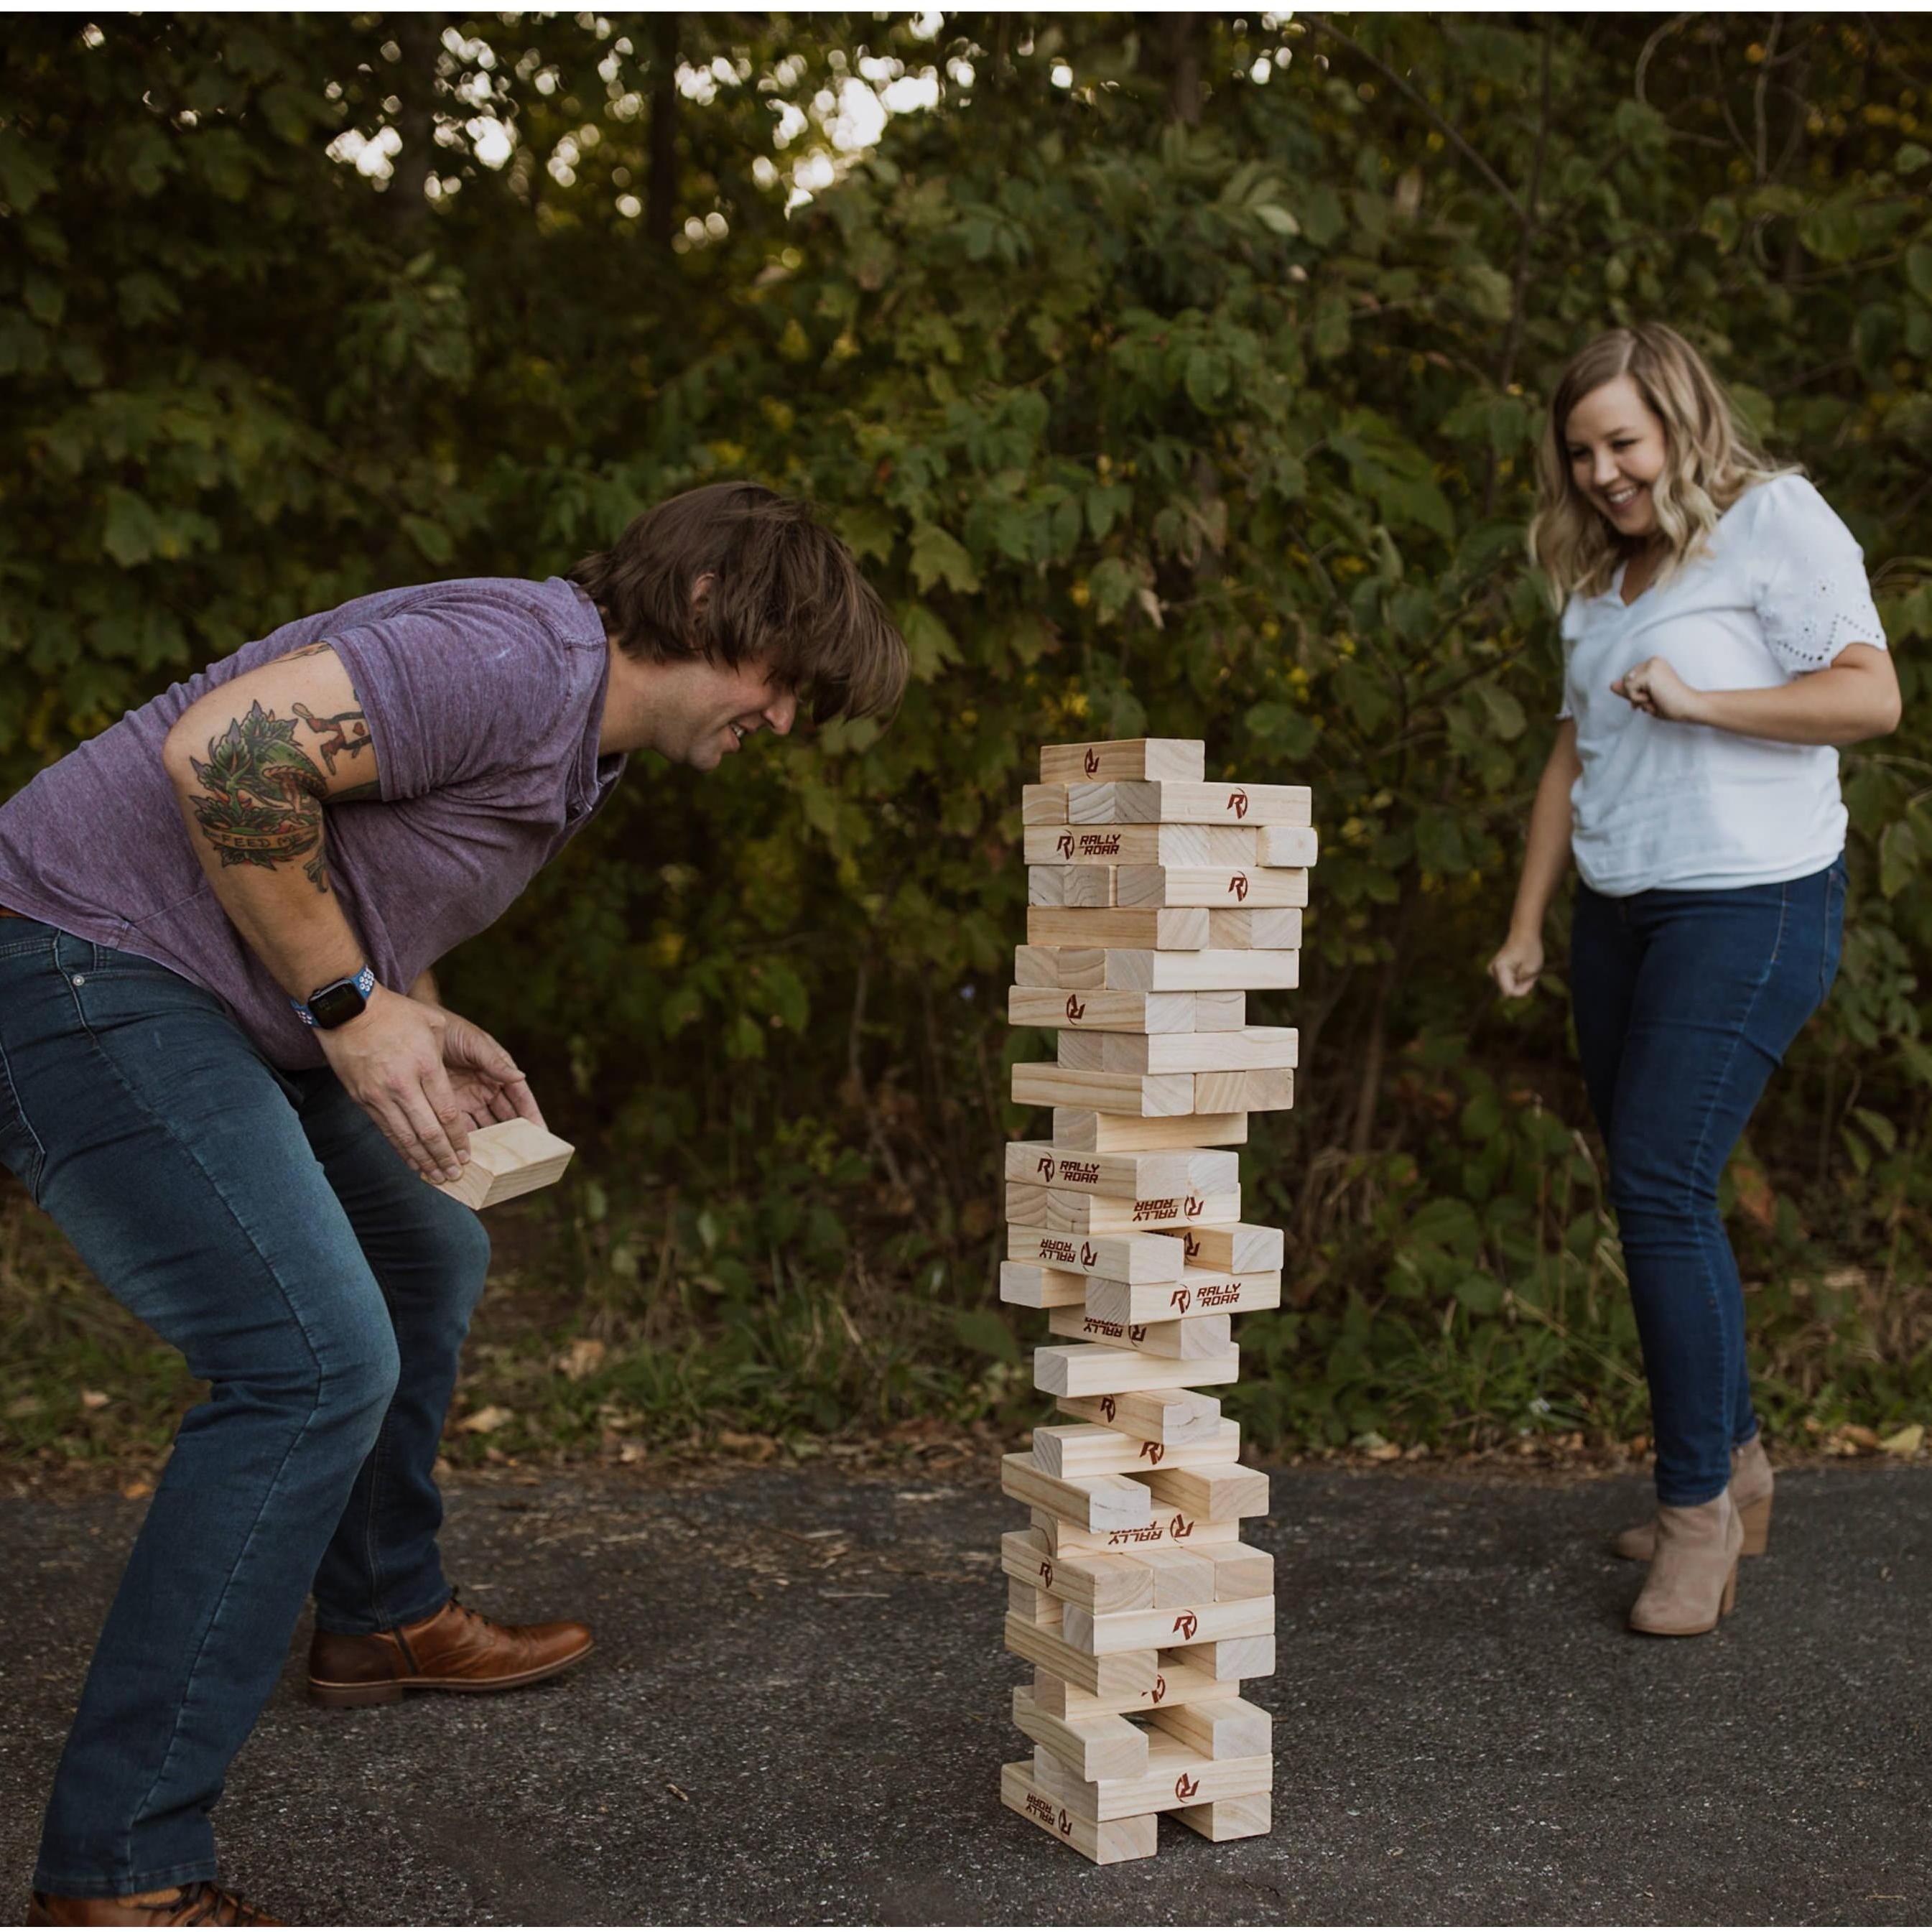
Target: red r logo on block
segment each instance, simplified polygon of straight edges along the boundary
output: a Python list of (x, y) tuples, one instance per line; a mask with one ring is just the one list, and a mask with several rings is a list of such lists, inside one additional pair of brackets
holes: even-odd
[(1164, 1455), (1164, 1445), (1156, 1442), (1142, 1442), (1142, 1452), (1148, 1459), (1151, 1465), (1159, 1465)]
[(1043, 1588), (1050, 1589), (1053, 1579), (1053, 1566), (1051, 1560), (1043, 1560), (1040, 1562), (1039, 1572), (1041, 1580), (1041, 1586)]
[(1185, 1214), (1189, 1219), (1196, 1217), (1204, 1210), (1204, 1201), (1202, 1198), (1190, 1194), (1186, 1197), (1185, 1203)]
[(1184, 1772), (1177, 1779), (1174, 1788), (1176, 1796), (1184, 1802), (1194, 1796), (1198, 1790), (1198, 1781)]
[(1184, 1287), (1174, 1291), (1171, 1297), (1171, 1305), (1175, 1307), (1181, 1315), (1186, 1315), (1191, 1304), (1192, 1290)]
[(1174, 1632), (1181, 1634), (1184, 1640), (1191, 1641), (1195, 1636), (1198, 1626), (1198, 1618), (1193, 1612), (1187, 1611), (1176, 1616), (1172, 1628)]
[(1084, 1004), (1079, 1001), (1076, 994), (1070, 994), (1065, 1010), (1066, 1016), (1070, 1022), (1077, 1022), (1083, 1018), (1086, 1010)]
[(1057, 841), (1057, 848), (1063, 857), (1071, 859), (1073, 854), (1074, 845), (1073, 835), (1070, 832), (1061, 833)]
[(1174, 1540), (1181, 1540), (1192, 1535), (1194, 1525), (1182, 1514), (1177, 1513), (1170, 1526), (1170, 1534)]
[(1082, 1264), (1084, 1268), (1092, 1268), (1097, 1260), (1097, 1252), (1090, 1243), (1083, 1242), (1080, 1252)]
[(1097, 751), (1090, 747), (1085, 753), (1084, 760), (1084, 769), (1090, 778), (1097, 772), (1099, 761)]
[(1238, 872), (1232, 876), (1228, 889), (1234, 895), (1238, 902), (1244, 902), (1250, 889), (1248, 879), (1245, 874)]
[(1064, 1806), (1059, 1814), (1058, 1828), (1060, 1833), (1064, 1836), (1070, 1836), (1073, 1822)]
[(1186, 1259), (1191, 1262), (1198, 1256), (1201, 1247), (1198, 1236), (1192, 1232), (1187, 1232), (1184, 1234)]
[(1244, 789), (1237, 788), (1230, 794), (1226, 808), (1232, 810), (1238, 819), (1244, 819), (1249, 805), (1248, 796)]
[(1100, 1398), (1100, 1407), (1103, 1418), (1110, 1424), (1114, 1420), (1117, 1407), (1115, 1398), (1110, 1395)]
[(1053, 1174), (1054, 1168), (1053, 1159), (1050, 1156), (1042, 1156), (1038, 1162), (1038, 1172), (1050, 1181)]
[(1157, 1704), (1163, 1700), (1166, 1693), (1166, 1686), (1164, 1675), (1157, 1675), (1156, 1684), (1150, 1694), (1152, 1702)]

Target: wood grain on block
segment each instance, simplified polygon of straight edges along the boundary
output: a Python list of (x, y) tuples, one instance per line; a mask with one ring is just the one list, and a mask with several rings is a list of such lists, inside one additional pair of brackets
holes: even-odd
[(1058, 784), (1117, 780), (1147, 780), (1198, 782), (1204, 779), (1205, 751), (1204, 741), (1173, 739), (1144, 738), (1041, 746), (1040, 751), (1041, 781)]
[(1013, 1452), (1001, 1457), (1002, 1492), (1031, 1507), (1043, 1508), (1090, 1530), (1136, 1528), (1151, 1521), (1151, 1499), (1146, 1486), (1122, 1474), (1074, 1478), (1052, 1478), (1038, 1467), (1028, 1452)]
[(1234, 1420), (1222, 1418), (1213, 1433), (1197, 1443), (1169, 1448), (1159, 1443), (1138, 1440), (1102, 1424), (1052, 1424), (1036, 1427), (1033, 1432), (1032, 1452), (1037, 1464), (1053, 1475), (1083, 1475), (1126, 1472), (1170, 1465), (1178, 1466), (1232, 1463), (1239, 1460), (1240, 1427)]
[(1220, 1521), (1268, 1514), (1269, 1483), (1266, 1472), (1237, 1465), (1160, 1468), (1148, 1472), (1142, 1479), (1159, 1503), (1206, 1520)]
[[(1150, 1546), (1138, 1552), (1138, 1558), (1151, 1570), (1155, 1590), (1152, 1610), (1183, 1609), (1202, 1601), (1212, 1600), (1214, 1569), (1209, 1547), (1168, 1543)], [(1095, 1614), (1109, 1614), (1096, 1607)]]
[(1275, 1565), (1272, 1553), (1244, 1544), (1215, 1548), (1208, 1552), (1214, 1568), (1214, 1598), (1217, 1603), (1274, 1594)]
[(1148, 1324), (1123, 1324), (1094, 1316), (1082, 1309), (1064, 1307), (1052, 1311), (1048, 1324), (1051, 1333), (1070, 1340), (1102, 1342), (1110, 1346), (1180, 1360), (1220, 1358), (1233, 1346), (1228, 1317), (1220, 1316)]
[(1246, 1273), (1199, 1268), (1185, 1269), (1178, 1282), (1132, 1284), (1099, 1277), (1088, 1279), (1084, 1306), (1090, 1312), (1108, 1319), (1130, 1323), (1185, 1318), (1204, 1312), (1244, 1313), (1278, 1308), (1281, 1304), (1282, 1277), (1279, 1270)]
[[(1168, 1034), (1105, 1034), (1082, 1036), (1099, 1042), (1103, 1071), (1149, 1074), (1222, 1072), (1294, 1068), (1298, 1061), (1298, 1031), (1292, 1028), (1257, 1026), (1217, 1032)], [(1216, 1107), (1201, 1111), (1234, 1112), (1244, 1108)]]
[(1096, 1655), (1233, 1639), (1272, 1636), (1275, 1626), (1275, 1599), (1269, 1596), (1221, 1604), (1210, 1600), (1189, 1605), (1095, 1614), (1072, 1605), (1064, 1606), (1060, 1622), (1060, 1633), (1071, 1646)]
[[(1213, 1842), (1220, 1843), (1269, 1834), (1272, 1831), (1271, 1793), (1263, 1792), (1207, 1804), (1180, 1808), (1172, 1814), (1179, 1822)], [(1110, 1826), (1096, 1826), (1096, 1832), (1114, 1828)], [(1122, 1821), (1123, 1826), (1138, 1822)]]
[[(1293, 990), (1299, 986), (1298, 951), (1218, 950), (1165, 951), (1124, 946), (1108, 946), (1102, 952), (1103, 985), (1110, 990), (1144, 992)], [(1106, 916), (1120, 918), (1140, 916), (1133, 912), (1116, 912)], [(1064, 913), (1047, 915), (1058, 919), (1074, 916)]]
[(1308, 788), (1270, 784), (1245, 784), (1232, 781), (1193, 782), (1126, 780), (1072, 783), (1067, 789), (1067, 822), (1073, 824), (1185, 823), (1258, 826), (1270, 824), (1306, 825), (1311, 823), (1312, 796)]
[(1068, 1683), (1099, 1696), (1132, 1696), (1154, 1689), (1161, 1673), (1155, 1652), (1150, 1650), (1096, 1658), (1076, 1650), (1057, 1634), (1008, 1616), (1003, 1628), (1006, 1649)]
[(470, 1159), (458, 1180), (436, 1184), (440, 1191), (478, 1211), (552, 1184), (562, 1174), (574, 1152), (572, 1146), (529, 1120), (519, 1118), (470, 1130)]
[(1027, 914), (1027, 944), (1030, 946), (1072, 949), (1142, 948), (1157, 950), (1198, 950), (1207, 944), (1208, 914), (1200, 908), (1072, 908), (1032, 906)]
[(1090, 1275), (1132, 1282), (1179, 1279), (1185, 1262), (1185, 1248), (1179, 1236), (1150, 1234), (1097, 1235), (1072, 1238), (1030, 1227), (1016, 1226), (1008, 1228), (1009, 1258)]
[(1067, 787), (1062, 784), (1028, 784), (1022, 788), (1022, 814), (1023, 826), (1063, 825), (1066, 822)]
[(1272, 1787), (1272, 1756), (1216, 1760), (1202, 1757), (1164, 1732), (1150, 1736), (1148, 1770), (1138, 1777), (1096, 1783), (1078, 1779), (1052, 1754), (1036, 1747), (1034, 1764), (1034, 1784), (1079, 1819), (1098, 1824), (1265, 1791)]
[(1195, 1384), (1214, 1385), (1236, 1381), (1239, 1374), (1239, 1349), (1232, 1347), (1217, 1356), (1183, 1360), (1144, 1354), (1130, 1349), (1076, 1344), (1036, 1348), (1034, 1359), (1034, 1386), (1045, 1393), (1072, 1396), (1090, 1396), (1167, 1389)]
[(1285, 1262), (1285, 1238), (1280, 1228), (1238, 1222), (1225, 1226), (1202, 1225), (1190, 1227), (1183, 1235), (1188, 1267), (1242, 1271), (1280, 1270)]
[(1007, 1012), (1010, 1024), (1100, 1032), (1192, 1034), (1197, 1031), (1201, 996), (1192, 994), (1153, 994), (1063, 991), (1058, 987), (1015, 986), (1009, 989)]
[(1148, 1760), (1148, 1733), (1116, 1713), (1070, 1720), (1041, 1708), (1030, 1686), (1018, 1684), (1012, 1691), (1012, 1711), (1014, 1724), (1031, 1741), (1048, 1749), (1081, 1779), (1096, 1781), (1144, 1773)]
[(1062, 1070), (1104, 1072), (1105, 1042), (1108, 1036), (1102, 1033), (1063, 1028), (1057, 1036), (1054, 1062)]
[(1218, 1072), (1196, 1075), (1195, 1102), (1196, 1111), (1283, 1112), (1294, 1105), (1295, 1073), (1289, 1068), (1268, 1068), (1235, 1072)]
[(1154, 1726), (1200, 1756), (1215, 1759), (1262, 1756), (1271, 1752), (1273, 1717), (1268, 1711), (1242, 1698), (1211, 1700), (1198, 1706), (1163, 1704), (1152, 1714)]
[(1027, 1263), (1003, 1262), (1000, 1272), (1000, 1300), (1012, 1305), (1038, 1310), (1083, 1306), (1090, 1277), (1076, 1273)]
[(1221, 1682), (1234, 1682), (1271, 1676), (1276, 1670), (1276, 1638), (1272, 1635), (1205, 1642), (1160, 1653), (1162, 1668), (1185, 1665)]
[(1177, 1511), (1171, 1516), (1158, 1516), (1146, 1528), (1137, 1530), (1094, 1532), (1083, 1529), (1046, 1510), (1036, 1509), (1031, 1514), (1031, 1526), (1046, 1539), (1050, 1554), (1060, 1556), (1144, 1555), (1151, 1549), (1164, 1546), (1196, 1548), (1220, 1544), (1232, 1546), (1239, 1541), (1240, 1525), (1233, 1520), (1219, 1525), (1198, 1521)]
[(1007, 1613), (1039, 1626), (1058, 1627), (1063, 1624), (1064, 1600), (1047, 1592), (1036, 1586), (1008, 1579)]
[(1209, 949), (1213, 950), (1298, 951), (1304, 942), (1304, 914), (1299, 908), (1264, 908), (1240, 910), (1210, 909), (1209, 915)]
[(1053, 988), (1066, 991), (1097, 991), (1106, 989), (1106, 950), (1091, 946), (1046, 946), (1022, 945), (1016, 949), (1014, 977), (1016, 984), (1034, 988)]
[(1145, 1119), (1167, 1118), (1194, 1114), (1195, 1076), (1114, 1074), (1063, 1067), (1052, 1062), (1016, 1063), (1011, 1069), (1011, 1098), (1017, 1105), (1088, 1108)]
[(1091, 1693), (1036, 1666), (1034, 1682), (1034, 1699), (1039, 1708), (1072, 1720), (1112, 1713), (1148, 1714), (1172, 1704), (1198, 1705), (1234, 1700), (1240, 1696), (1238, 1683), (1214, 1680), (1202, 1672), (1185, 1666), (1174, 1666), (1157, 1671), (1154, 1684), (1144, 1690), (1128, 1694)]
[[(1055, 1106), (1053, 1111), (1053, 1143), (1067, 1152), (1122, 1153), (1179, 1148), (1206, 1148), (1244, 1144), (1248, 1137), (1248, 1116), (1244, 1113), (1169, 1117), (1145, 1117), (1066, 1106)], [(1165, 1076), (1193, 1079), (1198, 1076)]]
[(1266, 866), (1306, 870), (1317, 864), (1318, 837), (1312, 826), (1268, 825), (1258, 829), (1258, 862)]
[(1220, 1398), (1187, 1390), (1061, 1396), (1058, 1406), (1081, 1420), (1114, 1427), (1130, 1436), (1168, 1446), (1180, 1446), (1208, 1439), (1215, 1433), (1222, 1417)]
[(1174, 824), (1092, 826), (1041, 826), (1024, 832), (1024, 860), (1028, 866), (1075, 865), (1255, 866), (1260, 863), (1260, 831), (1254, 828)]
[(1175, 1231), (1197, 1223), (1238, 1221), (1241, 1196), (1238, 1189), (1226, 1194), (1186, 1193), (1126, 1199), (1071, 1190), (1048, 1188), (1028, 1183), (1008, 1183), (1006, 1192), (1006, 1218), (1010, 1221), (1070, 1234)]
[(1109, 902), (1123, 908), (1305, 908), (1308, 901), (1308, 875), (1306, 871), (1258, 868), (1184, 868), (1123, 866), (1116, 868), (1109, 888), (1114, 896)]
[(1109, 908), (1114, 905), (1114, 868), (1101, 866), (1036, 866), (1028, 868), (1028, 905), (1036, 908)]
[(1159, 1821), (1154, 1814), (1098, 1823), (1073, 1816), (1067, 1808), (1043, 1792), (1034, 1781), (1030, 1762), (1016, 1762), (1002, 1766), (1000, 1798), (1004, 1805), (1098, 1865), (1108, 1865), (1156, 1856)]
[(1096, 1552), (1056, 1553), (1044, 1532), (1032, 1528), (1006, 1534), (1001, 1538), (1001, 1568), (1010, 1580), (1023, 1582), (1090, 1610), (1107, 1611), (1153, 1606), (1154, 1576), (1140, 1553), (1131, 1555)]
[(1084, 1191), (1117, 1198), (1151, 1198), (1196, 1193), (1203, 1195), (1239, 1192), (1239, 1155), (1210, 1148), (1137, 1153), (1102, 1154), (1064, 1148), (1045, 1142), (1014, 1142), (1006, 1147), (1005, 1172), (1008, 1180), (1039, 1182), (1057, 1191)]

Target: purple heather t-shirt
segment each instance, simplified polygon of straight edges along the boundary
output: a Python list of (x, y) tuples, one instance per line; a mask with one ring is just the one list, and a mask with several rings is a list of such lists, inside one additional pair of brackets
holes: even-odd
[(196, 859), (160, 755), (169, 728), (202, 694), (304, 644), (327, 640), (344, 664), (369, 722), (380, 767), (380, 797), (327, 807), (328, 878), (382, 984), (402, 991), (459, 942), (486, 928), (602, 803), (623, 770), (624, 758), (596, 755), (608, 668), (603, 621), (587, 596), (572, 583), (482, 578), (379, 592), (284, 626), (154, 699), (42, 772), (0, 808), (0, 904), (82, 938), (151, 958), (220, 997), (274, 1065), (317, 1066), (324, 1056), (279, 986), (230, 923)]

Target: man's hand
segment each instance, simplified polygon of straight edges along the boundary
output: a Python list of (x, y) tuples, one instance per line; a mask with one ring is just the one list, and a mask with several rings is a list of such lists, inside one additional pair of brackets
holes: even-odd
[(542, 1127), (545, 1123), (527, 1082), (506, 1051), (482, 1029), (456, 1015), (444, 1011), (443, 1063), (454, 1095), (469, 1126), (478, 1127), (521, 1117)]
[(1702, 723), (1701, 701), (1705, 694), (1688, 686), (1666, 658), (1654, 656), (1633, 667), (1610, 686), (1612, 693), (1626, 699), (1635, 709), (1665, 721)]
[[(348, 1094), (368, 1113), (397, 1151), (428, 1181), (459, 1179), (468, 1153), (467, 1116), (445, 1070), (446, 1041), (453, 1028), (465, 1024), (436, 1008), (378, 986), (362, 1014), (340, 1028), (317, 1031), (326, 1057)], [(508, 1058), (486, 1036), (470, 1028), (470, 1031), (508, 1066)]]

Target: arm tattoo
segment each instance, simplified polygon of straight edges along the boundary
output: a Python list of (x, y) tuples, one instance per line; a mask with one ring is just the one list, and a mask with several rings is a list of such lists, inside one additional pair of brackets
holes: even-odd
[[(338, 753), (352, 762), (356, 754), (370, 748), (371, 742), (364, 713), (358, 709), (320, 718), (299, 701), (291, 706), (294, 712), (322, 740), (317, 748), (332, 777), (337, 772), (336, 758)], [(346, 794), (336, 794), (338, 801)], [(357, 788), (358, 794), (368, 788)]]
[(296, 724), (278, 720), (256, 701), (246, 716), (232, 718), (226, 732), (209, 741), (208, 760), (190, 759), (196, 778), (207, 793), (189, 799), (202, 834), (220, 856), (222, 866), (251, 865), (272, 869), (293, 859), (304, 858), (303, 871), (320, 892), (328, 892), (322, 807), (326, 782), (295, 742)]

